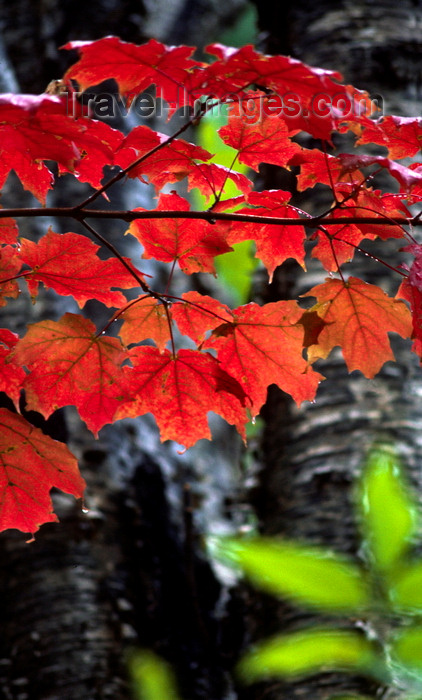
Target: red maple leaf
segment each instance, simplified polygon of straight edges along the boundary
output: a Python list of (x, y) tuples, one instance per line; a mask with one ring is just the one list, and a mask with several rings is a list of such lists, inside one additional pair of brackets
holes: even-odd
[(193, 102), (185, 88), (191, 72), (203, 64), (191, 59), (194, 48), (185, 46), (169, 47), (153, 39), (142, 45), (137, 45), (123, 41), (116, 37), (111, 36), (95, 41), (72, 41), (61, 48), (78, 50), (81, 57), (79, 61), (68, 70), (65, 76), (66, 80), (75, 79), (83, 90), (90, 86), (98, 84), (110, 78), (116, 80), (121, 95), (128, 98), (129, 105), (136, 96), (140, 94), (153, 84), (159, 87), (159, 96), (164, 98), (170, 106), (170, 116), (180, 107)]
[(422, 118), (407, 117), (393, 116), (382, 117), (376, 121), (366, 120), (361, 121), (365, 127), (361, 136), (357, 143), (360, 144), (373, 143), (385, 146), (388, 150), (389, 158), (394, 160), (414, 156), (421, 151), (422, 145)]
[(208, 424), (207, 413), (212, 411), (220, 415), (229, 423), (234, 425), (245, 438), (244, 426), (248, 419), (245, 406), (249, 403), (240, 384), (230, 374), (223, 370), (218, 361), (210, 354), (192, 350), (181, 350), (174, 356), (167, 349), (162, 353), (155, 347), (134, 347), (129, 353), (133, 367), (123, 367), (127, 380), (127, 400), (117, 412), (116, 418), (135, 417), (150, 412), (154, 414), (159, 428), (162, 441), (169, 439), (177, 441), (188, 448), (203, 438), (212, 439)]
[(17, 224), (15, 219), (9, 218), (0, 218), (0, 244), (16, 244), (19, 232)]
[(245, 87), (255, 84), (274, 92), (271, 97), (264, 93), (261, 99), (262, 106), (261, 111), (279, 121), (283, 119), (288, 126), (290, 133), (303, 129), (317, 138), (329, 139), (331, 133), (340, 121), (363, 114), (371, 114), (374, 108), (366, 93), (348, 85), (343, 85), (336, 82), (343, 77), (337, 72), (309, 66), (298, 60), (287, 56), (264, 56), (249, 45), (236, 49), (216, 43), (206, 47), (206, 51), (217, 57), (217, 61), (190, 76), (189, 88), (193, 93), (211, 95), (227, 101), (237, 101), (245, 98)]
[(203, 347), (216, 349), (221, 366), (239, 381), (252, 403), (251, 414), (256, 416), (266, 399), (268, 386), (274, 383), (291, 395), (298, 404), (305, 400), (313, 399), (322, 376), (313, 370), (302, 356), (304, 328), (299, 322), (304, 311), (293, 301), (279, 301), (261, 307), (253, 303), (238, 308), (232, 311), (232, 321), (221, 325), (215, 328), (210, 338), (204, 342)]
[[(192, 178), (197, 166), (196, 161), (208, 161), (213, 155), (201, 147), (181, 139), (175, 139), (155, 152), (149, 153), (161, 144), (165, 144), (169, 137), (146, 126), (142, 125), (133, 129), (123, 142), (116, 155), (115, 161), (124, 169), (138, 158), (148, 156), (141, 164), (129, 170), (129, 177), (133, 178), (137, 177), (145, 182), (145, 176), (159, 191), (165, 184), (178, 182), (186, 177)], [(201, 187), (207, 193), (209, 189), (209, 183), (201, 176), (198, 170), (195, 186)]]
[(7, 303), (5, 298), (17, 298), (19, 292), (19, 288), (16, 282), (13, 278), (17, 276), (22, 267), (22, 264), (17, 249), (11, 246), (2, 246), (0, 249), (0, 306), (3, 306)]
[[(247, 108), (242, 102), (231, 105), (228, 124), (220, 128), (218, 132), (224, 142), (239, 152), (238, 160), (256, 171), (260, 163), (270, 163), (284, 167), (296, 152), (300, 150), (298, 144), (292, 142), (289, 137), (289, 131), (284, 121), (276, 118), (263, 116), (255, 123), (249, 123), (244, 113)], [(256, 93), (250, 93), (253, 102), (256, 97)]]
[(396, 296), (409, 302), (412, 315), (412, 336), (413, 341), (412, 350), (422, 360), (422, 291), (419, 286), (411, 283), (409, 279), (404, 279), (400, 286)]
[(119, 316), (123, 323), (119, 334), (125, 344), (139, 343), (146, 339), (152, 339), (161, 351), (165, 348), (167, 343), (171, 338), (169, 325), (169, 321), (164, 304), (151, 296), (143, 295), (129, 304), (128, 306)]
[[(111, 290), (112, 286), (127, 289), (138, 285), (136, 280), (117, 258), (102, 260), (95, 254), (100, 248), (84, 236), (72, 232), (59, 234), (50, 230), (36, 243), (27, 239), (21, 239), (21, 260), (33, 269), (25, 275), (29, 290), (33, 298), (38, 294), (39, 281), (62, 295), (72, 295), (81, 308), (87, 300), (96, 299), (106, 305), (118, 307), (126, 303), (126, 299), (121, 292)], [(129, 259), (125, 259), (138, 276), (142, 277), (141, 273), (135, 269)]]
[(20, 394), (26, 375), (23, 369), (14, 359), (11, 354), (19, 339), (18, 335), (7, 329), (0, 329), (0, 391), (5, 392), (9, 398), (13, 401), (18, 410)]
[[(306, 236), (303, 225), (293, 226), (287, 226), (271, 224), (243, 223), (234, 222), (229, 225), (219, 225), (221, 229), (227, 231), (226, 236), (227, 242), (231, 245), (246, 240), (254, 240), (256, 244), (256, 257), (262, 260), (268, 271), (271, 282), (276, 268), (289, 258), (293, 258), (304, 268), (304, 260), (305, 256), (304, 243)], [(300, 219), (298, 209), (288, 204), (291, 197), (291, 193), (280, 190), (251, 192), (243, 200), (244, 202), (257, 208), (244, 208), (236, 210), (236, 214), (251, 214), (261, 216)], [(231, 208), (231, 204), (240, 204), (243, 198), (239, 197), (236, 201), (222, 202), (216, 209), (220, 210), (227, 206)]]
[[(227, 243), (223, 234), (218, 232), (211, 224), (205, 221), (197, 221), (189, 219), (178, 219), (165, 218), (161, 219), (150, 219), (136, 220), (130, 225), (129, 232), (141, 242), (145, 249), (143, 258), (153, 258), (165, 262), (177, 261), (181, 269), (187, 274), (198, 272), (215, 272), (213, 261), (215, 256), (233, 250)], [(189, 203), (174, 192), (168, 194), (160, 194), (157, 211), (173, 210), (178, 211), (188, 211), (190, 207)], [(133, 211), (147, 211), (139, 208)]]
[(41, 524), (59, 520), (52, 510), (52, 504), (49, 492), (53, 486), (77, 497), (82, 497), (85, 483), (79, 473), (76, 460), (65, 445), (44, 434), (25, 420), (22, 416), (12, 413), (6, 409), (0, 407), (0, 530), (15, 528), (25, 532), (34, 534)]
[(99, 187), (103, 166), (113, 164), (113, 156), (124, 136), (107, 125), (88, 119), (74, 119), (68, 112), (66, 99), (57, 96), (44, 94), (38, 96), (3, 94), (0, 98), (0, 188), (3, 186), (10, 171), (14, 170), (24, 186), (28, 190), (43, 203), (54, 181), (53, 175), (42, 161), (52, 160), (57, 162), (62, 173), (72, 173), (82, 181), (91, 183), (94, 187)]
[(55, 410), (66, 405), (74, 405), (90, 430), (95, 434), (107, 423), (111, 422), (122, 397), (122, 390), (120, 370), (126, 355), (119, 341), (114, 338), (96, 335), (94, 324), (81, 316), (67, 313), (57, 322), (49, 320), (43, 321), (30, 325), (26, 334), (18, 343), (12, 356), (31, 371), (24, 383), (28, 409), (39, 411), (46, 418)]
[(172, 318), (176, 321), (181, 333), (190, 337), (199, 345), (205, 338), (206, 332), (215, 328), (225, 321), (232, 321), (232, 315), (230, 309), (225, 305), (210, 296), (202, 295), (197, 292), (189, 292), (182, 295), (183, 302), (174, 303), (172, 307)]
[(340, 345), (349, 371), (359, 369), (367, 378), (373, 378), (385, 362), (394, 359), (387, 334), (394, 331), (405, 338), (410, 337), (412, 330), (411, 316), (408, 308), (403, 302), (390, 297), (377, 286), (368, 284), (357, 278), (351, 276), (347, 282), (337, 279), (329, 279), (324, 283), (316, 286), (302, 296), (315, 296), (319, 302), (310, 310), (315, 311), (326, 324), (318, 336), (318, 344), (308, 347), (308, 356), (311, 361), (328, 356), (333, 347)]

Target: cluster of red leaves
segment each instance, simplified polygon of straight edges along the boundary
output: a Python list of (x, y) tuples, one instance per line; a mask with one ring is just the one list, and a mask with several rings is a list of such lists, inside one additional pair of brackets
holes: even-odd
[[(22, 339), (7, 329), (0, 329), (1, 374), (0, 387), (13, 401), (18, 413), (1, 409), (0, 529), (14, 527), (33, 534), (42, 523), (54, 520), (49, 493), (52, 485), (80, 497), (84, 486), (74, 458), (63, 445), (42, 434), (19, 414), (19, 400), (23, 389), (27, 407), (47, 417), (60, 407), (73, 404), (93, 434), (112, 421), (153, 413), (163, 440), (172, 439), (188, 448), (201, 438), (210, 438), (207, 412), (218, 413), (245, 437), (245, 424), (260, 412), (270, 384), (276, 384), (298, 403), (314, 398), (322, 376), (311, 365), (340, 345), (349, 371), (357, 369), (370, 378), (392, 357), (388, 332), (414, 338), (414, 351), (422, 353), (422, 298), (421, 247), (408, 235), (415, 261), (407, 272), (396, 299), (339, 268), (352, 258), (362, 239), (406, 238), (405, 229), (396, 222), (412, 218), (407, 206), (422, 199), (422, 164), (403, 165), (395, 160), (414, 156), (421, 148), (422, 130), (421, 120), (392, 117), (371, 119), (372, 104), (367, 95), (340, 82), (341, 76), (283, 56), (266, 56), (247, 46), (237, 50), (215, 44), (207, 49), (216, 58), (210, 64), (193, 60), (190, 47), (167, 47), (154, 40), (138, 47), (110, 36), (97, 42), (73, 42), (64, 48), (77, 49), (81, 58), (67, 72), (64, 83), (86, 89), (112, 77), (127, 104), (152, 84), (169, 106), (169, 115), (185, 104), (198, 110), (188, 123), (192, 124), (206, 112), (207, 101), (198, 109), (198, 98), (228, 103), (230, 116), (218, 135), (237, 152), (237, 160), (257, 172), (261, 162), (296, 170), (298, 189), (304, 191), (318, 183), (332, 188), (333, 204), (323, 223), (307, 229), (310, 217), (290, 204), (291, 194), (280, 190), (257, 192), (249, 179), (214, 162), (211, 152), (175, 136), (168, 137), (142, 124), (126, 136), (102, 122), (69, 113), (67, 95), (4, 95), (0, 97), (1, 187), (12, 170), (43, 205), (56, 179), (45, 161), (57, 162), (59, 174), (69, 173), (98, 190), (91, 200), (104, 191), (104, 166), (118, 166), (121, 174), (150, 183), (158, 195), (158, 207), (150, 212), (136, 208), (126, 220), (131, 221), (128, 232), (142, 244), (144, 257), (179, 266), (184, 273), (215, 273), (214, 258), (244, 239), (255, 241), (256, 253), (272, 277), (275, 268), (291, 257), (305, 269), (305, 240), (313, 238), (312, 254), (332, 276), (306, 293), (317, 300), (306, 312), (296, 300), (260, 305), (252, 303), (233, 309), (213, 298), (191, 291), (179, 297), (157, 292), (130, 260), (117, 253), (106, 261), (97, 255), (98, 247), (81, 233), (48, 231), (38, 242), (19, 237), (18, 225), (7, 211), (0, 213), (0, 305), (17, 297), (24, 282), (34, 301), (40, 285), (73, 297), (80, 307), (93, 298), (114, 309), (109, 318), (123, 321), (117, 338), (110, 336), (83, 315), (67, 313), (59, 321), (45, 320), (31, 325)], [(326, 153), (333, 131), (356, 133), (359, 144), (376, 143), (389, 149), (385, 156)], [(206, 197), (211, 207), (196, 219), (187, 200), (175, 192), (161, 193), (163, 186), (184, 180)], [(384, 168), (398, 183), (400, 193), (384, 194), (368, 187), (368, 171)], [(323, 141), (323, 150), (302, 148), (293, 138), (302, 130)], [(88, 210), (81, 203), (65, 213), (84, 223)], [(175, 348), (175, 328), (189, 339), (189, 349)], [(224, 191), (229, 180), (236, 185), (239, 195), (230, 199)], [(121, 290), (132, 290), (130, 302)]]

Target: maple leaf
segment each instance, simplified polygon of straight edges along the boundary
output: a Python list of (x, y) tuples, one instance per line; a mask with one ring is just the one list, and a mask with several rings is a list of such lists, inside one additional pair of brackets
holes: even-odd
[(373, 378), (385, 362), (394, 359), (387, 334), (394, 331), (404, 338), (410, 337), (412, 330), (411, 316), (408, 308), (403, 302), (390, 297), (378, 287), (367, 283), (355, 277), (350, 277), (347, 282), (336, 279), (329, 279), (324, 283), (316, 286), (302, 296), (315, 296), (319, 302), (309, 310), (316, 312), (326, 324), (318, 336), (318, 344), (308, 347), (308, 356), (311, 362), (328, 356), (333, 347), (341, 346), (349, 372), (358, 368), (367, 378)]
[(412, 336), (413, 341), (412, 350), (422, 361), (422, 291), (419, 285), (412, 284), (409, 279), (404, 279), (400, 286), (396, 296), (409, 302), (412, 316)]
[(67, 99), (52, 95), (24, 95), (2, 94), (0, 98), (0, 188), (3, 186), (10, 171), (14, 170), (25, 188), (44, 204), (48, 190), (52, 187), (54, 180), (53, 174), (42, 161), (51, 160), (58, 162), (61, 173), (72, 173), (82, 181), (89, 183), (99, 188), (103, 165), (113, 164), (113, 155), (123, 138), (122, 134), (108, 126), (88, 119), (75, 119), (67, 113)]
[[(271, 224), (241, 223), (232, 222), (229, 226), (220, 224), (219, 228), (227, 231), (226, 236), (227, 242), (231, 245), (249, 239), (254, 240), (256, 244), (256, 257), (262, 260), (268, 271), (271, 283), (275, 269), (287, 259), (292, 258), (305, 268), (304, 260), (305, 256), (304, 243), (306, 236), (303, 225), (293, 226), (287, 226)], [(249, 214), (272, 217), (286, 217), (299, 220), (300, 216), (296, 208), (287, 203), (291, 198), (291, 193), (280, 190), (273, 191), (251, 192), (243, 199), (246, 203), (257, 208), (252, 209), (246, 208), (237, 210), (236, 214)], [(220, 210), (231, 204), (238, 204), (243, 200), (239, 197), (236, 202), (227, 203), (221, 202)]]
[(192, 74), (187, 87), (192, 93), (207, 94), (226, 100), (235, 100), (244, 99), (246, 86), (256, 84), (274, 92), (273, 96), (262, 94), (261, 101), (265, 105), (259, 109), (270, 116), (284, 119), (291, 133), (303, 129), (315, 137), (329, 140), (331, 133), (339, 123), (349, 116), (373, 113), (373, 105), (367, 94), (349, 85), (344, 85), (334, 82), (342, 79), (341, 73), (312, 67), (296, 59), (285, 56), (266, 56), (256, 51), (250, 44), (237, 49), (216, 43), (206, 47), (207, 52), (217, 57), (217, 61), (203, 69)]
[(228, 307), (212, 297), (206, 295), (202, 295), (197, 292), (188, 292), (182, 295), (183, 302), (174, 303), (172, 307), (172, 318), (176, 321), (181, 333), (188, 336), (192, 339), (199, 345), (205, 338), (206, 332), (215, 328), (225, 321), (232, 321), (232, 313)]
[(298, 404), (305, 400), (313, 400), (320, 381), (323, 377), (312, 369), (302, 356), (304, 328), (299, 322), (303, 312), (295, 301), (281, 301), (267, 304), (262, 307), (254, 303), (239, 307), (232, 311), (232, 321), (221, 325), (214, 329), (210, 338), (204, 342), (203, 347), (216, 349), (218, 358), (223, 368), (239, 381), (252, 402), (251, 413), (256, 416), (267, 397), (267, 387), (274, 383), (291, 395)]
[(229, 181), (233, 182), (240, 192), (246, 194), (252, 190), (252, 182), (243, 174), (214, 163), (202, 163), (195, 165), (188, 175), (188, 189), (198, 188), (205, 197), (211, 197), (209, 196), (220, 197), (225, 191), (225, 187)]
[(65, 80), (76, 80), (84, 91), (89, 86), (98, 84), (110, 78), (116, 80), (121, 95), (128, 98), (128, 106), (134, 98), (153, 84), (159, 86), (159, 93), (168, 103), (170, 107), (169, 117), (179, 108), (187, 104), (193, 104), (193, 99), (184, 88), (191, 72), (203, 64), (191, 59), (194, 48), (185, 46), (169, 47), (153, 39), (142, 45), (137, 45), (123, 41), (116, 37), (111, 36), (94, 41), (72, 41), (63, 46), (64, 49), (76, 49), (81, 56), (80, 60), (66, 72)]
[(169, 439), (177, 441), (188, 448), (203, 438), (211, 439), (206, 413), (213, 411), (235, 426), (245, 439), (244, 426), (248, 419), (246, 411), (247, 398), (239, 382), (221, 367), (219, 363), (212, 355), (193, 350), (180, 350), (174, 357), (167, 349), (162, 353), (156, 348), (144, 346), (134, 348), (128, 353), (133, 367), (124, 366), (124, 372), (127, 379), (127, 399), (117, 411), (115, 418), (134, 417), (150, 412), (154, 414), (159, 428), (162, 441)]
[(28, 409), (39, 411), (46, 419), (55, 409), (68, 405), (75, 405), (81, 417), (95, 436), (103, 425), (112, 421), (115, 412), (122, 398), (122, 388), (120, 380), (120, 369), (126, 355), (119, 341), (114, 338), (95, 335), (95, 325), (89, 320), (78, 315), (67, 313), (58, 322), (47, 320), (29, 325), (27, 333), (17, 344), (12, 354), (22, 365), (26, 365), (30, 372), (24, 383)]
[(78, 498), (82, 497), (85, 483), (78, 471), (77, 461), (65, 445), (52, 439), (30, 424), (21, 416), (0, 407), (0, 530), (11, 528), (34, 534), (41, 524), (59, 520), (52, 510), (52, 503), (49, 493), (51, 488), (55, 487)]
[(26, 374), (20, 365), (11, 357), (11, 353), (19, 340), (19, 336), (8, 329), (0, 329), (0, 391), (5, 392), (8, 397), (14, 402), (16, 408), (19, 409), (19, 402), (20, 394)]
[(0, 244), (16, 244), (19, 232), (17, 224), (14, 218), (0, 218)]
[[(356, 249), (364, 238), (373, 240), (377, 237), (384, 239), (391, 238), (403, 238), (405, 233), (402, 227), (390, 223), (390, 219), (396, 216), (405, 216), (410, 214), (397, 195), (392, 194), (382, 195), (378, 189), (374, 191), (361, 186), (357, 189), (353, 186), (343, 182), (338, 184), (337, 189), (338, 196), (344, 197), (343, 202), (339, 201), (336, 208), (331, 212), (331, 217), (340, 221), (345, 217), (373, 217), (377, 225), (367, 224), (343, 224), (339, 226), (327, 226), (317, 235), (318, 241), (312, 252), (312, 257), (319, 259), (327, 270), (336, 272), (341, 265), (352, 260)], [(386, 223), (379, 223), (383, 217)]]
[[(198, 168), (196, 160), (208, 161), (213, 155), (201, 147), (181, 139), (175, 139), (155, 152), (149, 153), (154, 149), (168, 141), (169, 136), (155, 131), (144, 125), (142, 125), (133, 129), (122, 143), (116, 154), (115, 160), (122, 168), (126, 168), (135, 160), (140, 157), (147, 156), (142, 163), (130, 169), (128, 173), (129, 177), (133, 178), (137, 177), (145, 183), (145, 176), (159, 191), (165, 184), (178, 182), (188, 176), (190, 183), (190, 189), (194, 186), (198, 187), (207, 194), (210, 188), (210, 183)], [(247, 183), (239, 179), (243, 186)]]
[(257, 171), (260, 163), (265, 162), (281, 166), (285, 166), (296, 152), (300, 150), (298, 144), (292, 142), (289, 137), (289, 131), (284, 121), (273, 117), (261, 117), (257, 123), (249, 124), (242, 113), (242, 102), (231, 105), (228, 124), (220, 128), (218, 132), (224, 142), (239, 152), (238, 157), (239, 161)]
[(150, 296), (144, 295), (131, 302), (128, 306), (119, 316), (123, 321), (119, 334), (125, 344), (138, 343), (148, 338), (152, 339), (156, 344), (160, 351), (164, 350), (167, 343), (171, 338), (168, 318), (166, 312), (164, 304)]
[(13, 278), (18, 275), (22, 267), (22, 262), (16, 249), (11, 246), (2, 246), (0, 249), (0, 306), (5, 306), (7, 297), (13, 298), (17, 298), (19, 294), (19, 288), (16, 282)]
[[(144, 247), (143, 258), (153, 258), (165, 262), (177, 261), (181, 269), (187, 274), (195, 272), (215, 272), (213, 261), (214, 257), (233, 249), (227, 243), (224, 236), (208, 222), (185, 219), (178, 219), (165, 218), (151, 220), (145, 219), (141, 221), (135, 220), (130, 226), (128, 232), (135, 236)], [(190, 207), (188, 202), (174, 192), (168, 194), (160, 194), (156, 211), (174, 210), (179, 211), (188, 211)], [(147, 211), (139, 207), (133, 211)]]
[(420, 152), (422, 145), (422, 118), (392, 116), (390, 115), (379, 119), (375, 121), (367, 120), (362, 121), (365, 128), (357, 144), (373, 143), (385, 146), (388, 150), (389, 158), (394, 160), (413, 156)]
[(340, 158), (324, 152), (318, 149), (303, 149), (294, 154), (289, 162), (289, 166), (300, 166), (300, 171), (297, 177), (297, 190), (303, 191), (316, 185), (323, 184), (331, 187), (335, 184), (339, 182), (345, 181), (351, 184), (356, 185), (364, 182), (364, 177), (359, 168), (358, 162), (352, 167), (346, 168), (344, 163)]
[[(27, 239), (21, 239), (21, 260), (33, 269), (25, 275), (29, 290), (33, 298), (38, 294), (39, 281), (62, 295), (72, 295), (81, 308), (89, 299), (96, 299), (106, 305), (118, 307), (126, 303), (126, 299), (121, 292), (111, 291), (111, 287), (132, 288), (138, 284), (134, 278), (117, 258), (102, 260), (95, 254), (100, 248), (86, 237), (75, 233), (56, 233), (50, 228), (47, 234), (36, 243)], [(134, 268), (130, 260), (125, 259), (138, 276), (142, 277), (141, 273)]]

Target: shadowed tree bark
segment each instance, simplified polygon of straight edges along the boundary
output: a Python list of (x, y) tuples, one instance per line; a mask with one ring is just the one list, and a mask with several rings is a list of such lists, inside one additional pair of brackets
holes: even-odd
[[(172, 445), (160, 445), (153, 421), (125, 421), (102, 430), (99, 441), (93, 439), (71, 409), (65, 409), (43, 422), (35, 412), (27, 417), (56, 439), (66, 440), (80, 461), (81, 471), (88, 483), (85, 505), (88, 513), (81, 512), (81, 504), (62, 494), (55, 494), (55, 504), (61, 523), (44, 525), (30, 545), (21, 533), (7, 532), (0, 535), (0, 620), (2, 631), (0, 642), (0, 697), (6, 700), (101, 700), (127, 700), (130, 696), (123, 652), (130, 646), (150, 647), (169, 660), (178, 674), (184, 698), (228, 698), (230, 681), (221, 640), (221, 626), (215, 610), (222, 592), (198, 544), (184, 483), (194, 479), (196, 467), (189, 456), (181, 459)], [(151, 26), (157, 38), (170, 44), (188, 40), (200, 43), (217, 39), (213, 29), (222, 21), (229, 25), (244, 0), (229, 0), (218, 11), (214, 2), (143, 3), (135, 0), (37, 3), (25, 0), (10, 4), (0, 0), (0, 25), (2, 30), (1, 91), (41, 93), (52, 79), (59, 78), (67, 67), (68, 55), (56, 48), (70, 40), (99, 38), (112, 33), (139, 44), (150, 38)], [(1, 325), (23, 334), (26, 324), (47, 317), (57, 319), (66, 311), (81, 311), (53, 294), (43, 294), (34, 307), (25, 294), (1, 311)], [(74, 222), (36, 221), (21, 225), (24, 236), (39, 238), (52, 223), (57, 231), (76, 230)], [(13, 178), (9, 180), (1, 205), (27, 206), (36, 204)], [(113, 194), (113, 203), (126, 209), (143, 203), (143, 194), (129, 183)], [(54, 196), (56, 205), (84, 199), (82, 188), (67, 177)], [(102, 221), (100, 230), (122, 250), (124, 226), (116, 222), (106, 227)], [(90, 306), (100, 324), (99, 306)], [(192, 35), (196, 25), (201, 38)], [(6, 396), (2, 403), (12, 408)]]
[[(388, 362), (374, 380), (367, 380), (358, 371), (348, 375), (340, 353), (335, 351), (319, 368), (327, 378), (320, 386), (315, 404), (305, 404), (299, 410), (280, 390), (271, 389), (264, 411), (266, 425), (262, 445), (263, 468), (256, 497), (256, 505), (263, 532), (301, 539), (357, 555), (359, 540), (352, 507), (351, 488), (372, 442), (380, 438), (393, 439), (417, 483), (421, 485), (421, 445), (419, 436), (422, 419), (422, 372), (416, 357), (410, 355), (408, 343), (394, 337), (393, 345), (398, 364)], [(283, 3), (256, 2), (265, 51), (289, 54), (312, 65), (341, 71), (347, 82), (383, 96), (385, 113), (417, 114), (420, 106), (420, 71), (422, 52), (421, 34), (422, 6), (420, 2), (372, 2), (350, 1), (310, 3), (306, 0)], [(241, 699), (290, 700), (294, 698), (325, 700), (335, 692), (375, 692), (374, 684), (368, 679), (338, 674), (324, 674), (293, 684), (269, 681), (238, 692)], [(265, 599), (255, 612), (255, 626), (252, 636), (267, 637), (272, 633), (305, 627), (317, 618), (289, 606)], [(316, 262), (310, 264), (311, 283), (295, 264), (282, 266), (265, 297), (265, 302), (296, 297), (327, 276)], [(360, 276), (394, 294), (399, 284), (392, 272), (366, 257), (358, 256), (353, 264), (345, 266), (345, 273)], [(263, 172), (263, 187), (288, 189), (275, 168)], [(395, 260), (384, 243), (379, 250), (380, 258)], [(354, 620), (344, 620), (340, 624), (353, 625)], [(392, 690), (388, 697), (397, 697)]]

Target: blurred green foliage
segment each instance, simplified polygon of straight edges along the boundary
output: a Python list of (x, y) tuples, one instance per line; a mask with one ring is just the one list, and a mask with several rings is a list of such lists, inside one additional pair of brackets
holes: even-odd
[[(254, 646), (241, 659), (236, 671), (246, 684), (268, 678), (292, 680), (327, 671), (343, 671), (371, 677), (387, 690), (394, 690), (394, 697), (406, 700), (422, 700), (422, 559), (416, 553), (418, 529), (418, 511), (417, 502), (393, 446), (384, 443), (375, 446), (370, 452), (355, 490), (356, 513), (362, 537), (359, 559), (341, 555), (330, 550), (280, 538), (248, 537), (229, 538), (209, 537), (208, 547), (213, 556), (246, 576), (259, 588), (306, 608), (333, 618), (332, 624), (320, 624), (287, 634), (279, 634)], [(173, 676), (165, 663), (149, 652), (135, 652), (130, 656), (129, 665), (136, 700), (179, 699)], [(331, 700), (369, 700), (369, 696), (344, 694), (333, 696)]]
[(130, 653), (128, 657), (128, 665), (129, 673), (132, 683), (133, 696), (134, 700), (181, 700), (178, 693), (172, 671), (164, 661), (148, 650), (135, 650)]
[[(322, 672), (338, 670), (370, 676), (384, 686), (395, 689), (394, 697), (409, 700), (422, 700), (422, 560), (415, 553), (418, 518), (417, 502), (393, 447), (387, 444), (378, 444), (371, 450), (356, 488), (356, 511), (362, 537), (362, 545), (359, 560), (327, 550), (280, 538), (213, 538), (211, 545), (215, 555), (223, 562), (237, 569), (263, 590), (289, 600), (302, 607), (333, 617), (333, 624), (320, 625), (289, 634), (281, 634), (258, 644), (243, 656), (238, 667), (238, 673), (246, 683), (270, 677), (290, 679)], [(358, 622), (353, 626), (335, 622), (335, 618), (346, 614)], [(337, 695), (335, 700), (365, 700), (364, 696)]]

